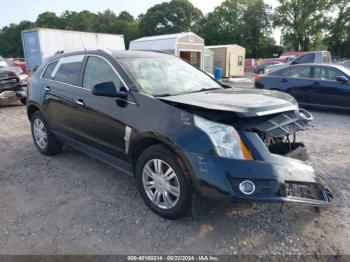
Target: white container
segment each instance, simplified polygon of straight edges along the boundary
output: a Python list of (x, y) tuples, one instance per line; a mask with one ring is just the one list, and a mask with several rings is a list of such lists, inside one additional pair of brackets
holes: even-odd
[(27, 30), (22, 32), (22, 38), (24, 53), (28, 70), (33, 70), (40, 66), (43, 61), (48, 57), (53, 55), (59, 51), (69, 52), (87, 50), (95, 50), (99, 49), (104, 50), (125, 50), (124, 35), (119, 35), (100, 33), (96, 33), (73, 31), (39, 28), (37, 29)]

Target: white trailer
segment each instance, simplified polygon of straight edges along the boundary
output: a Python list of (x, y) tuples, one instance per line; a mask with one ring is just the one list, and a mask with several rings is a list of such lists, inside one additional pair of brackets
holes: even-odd
[(34, 70), (41, 65), (42, 62), (48, 57), (53, 55), (59, 51), (69, 52), (70, 51), (93, 50), (99, 49), (104, 50), (125, 50), (124, 35), (119, 35), (100, 33), (95, 33), (63, 30), (40, 28), (36, 29), (28, 30), (22, 32), (22, 38), (24, 53), (28, 70)]

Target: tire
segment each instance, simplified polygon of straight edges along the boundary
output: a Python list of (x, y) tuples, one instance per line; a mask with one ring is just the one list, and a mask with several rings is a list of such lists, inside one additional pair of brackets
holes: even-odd
[[(62, 149), (63, 144), (57, 139), (51, 131), (45, 119), (40, 111), (36, 111), (33, 115), (31, 119), (31, 124), (32, 136), (35, 144), (39, 152), (45, 155), (54, 155), (60, 152)], [(39, 130), (36, 128), (39, 128), (40, 132), (36, 130)], [(42, 127), (41, 125), (40, 123), (42, 123)], [(41, 138), (43, 139), (39, 139), (39, 137)]]
[(27, 98), (25, 97), (21, 99), (20, 100), (23, 105), (25, 105), (27, 104)]
[[(145, 149), (141, 154), (136, 163), (135, 174), (138, 188), (143, 199), (150, 209), (159, 215), (168, 219), (177, 219), (185, 216), (191, 208), (192, 202), (192, 189), (189, 177), (178, 157), (163, 145), (158, 144)], [(162, 163), (158, 166), (158, 170), (162, 170), (157, 174), (153, 173), (153, 171), (156, 171), (155, 163)], [(173, 177), (171, 179), (164, 181), (164, 176), (166, 176), (167, 172), (169, 173), (167, 178)], [(146, 184), (150, 188), (146, 191)], [(150, 176), (150, 171), (152, 171), (152, 175)], [(173, 173), (170, 172), (172, 168)], [(151, 184), (153, 183), (153, 189)], [(152, 199), (154, 195), (154, 201)], [(158, 198), (158, 204), (156, 203)]]

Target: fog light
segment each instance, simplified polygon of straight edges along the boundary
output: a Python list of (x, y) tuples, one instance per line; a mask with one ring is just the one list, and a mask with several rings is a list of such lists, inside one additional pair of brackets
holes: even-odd
[(246, 195), (252, 195), (255, 191), (255, 185), (252, 181), (248, 180), (246, 180), (244, 181), (239, 184), (239, 188), (242, 193)]

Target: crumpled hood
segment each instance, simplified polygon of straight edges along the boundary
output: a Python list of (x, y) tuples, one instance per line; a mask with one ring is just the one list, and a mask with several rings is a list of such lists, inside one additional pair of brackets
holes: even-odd
[(253, 89), (248, 89), (237, 88), (233, 89), (223, 89), (211, 91), (194, 93), (179, 95), (163, 97), (160, 98), (161, 100), (179, 104), (188, 105), (206, 109), (224, 111), (233, 112), (242, 117), (248, 117), (259, 116), (294, 110), (298, 109), (298, 105), (294, 98), (288, 94), (276, 91)]

